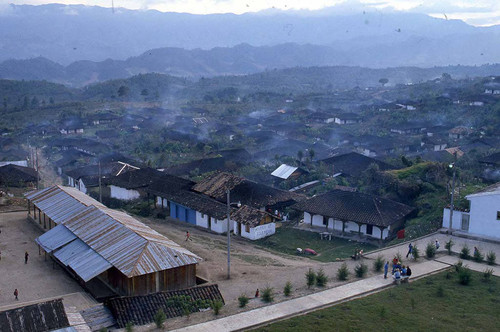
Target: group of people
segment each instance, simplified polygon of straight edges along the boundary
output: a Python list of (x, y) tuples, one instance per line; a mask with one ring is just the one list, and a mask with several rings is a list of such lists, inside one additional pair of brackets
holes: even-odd
[[(394, 279), (400, 279), (403, 277), (409, 277), (412, 275), (412, 271), (410, 267), (411, 266), (406, 266), (401, 264), (401, 263), (397, 257), (394, 257), (392, 263), (392, 275)], [(384, 266), (384, 278), (387, 278), (389, 267), (389, 261), (387, 261)]]
[(362, 258), (363, 254), (363, 249), (360, 249), (356, 248), (353, 255), (351, 257), (352, 259), (357, 260), (361, 258)]

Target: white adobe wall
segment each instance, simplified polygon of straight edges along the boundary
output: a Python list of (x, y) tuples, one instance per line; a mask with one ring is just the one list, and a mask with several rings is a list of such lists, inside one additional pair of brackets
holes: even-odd
[(138, 191), (134, 190), (130, 190), (112, 185), (110, 187), (110, 197), (113, 198), (126, 201), (140, 198), (140, 195)]
[[(227, 218), (223, 220), (219, 220), (215, 218), (211, 217), (211, 226), (210, 230), (217, 233), (222, 234), (227, 232)], [(196, 225), (203, 228), (208, 229), (208, 220), (209, 216), (205, 214), (203, 214), (197, 211), (196, 214)], [(230, 230), (233, 230), (233, 221), (231, 221), (230, 226)]]
[[(462, 212), (454, 210), (453, 212), (452, 221), (452, 229), (459, 230), (461, 229)], [(450, 209), (448, 208), (444, 208), (443, 211), (443, 216), (442, 227), (445, 228), (449, 228)], [(470, 223), (472, 221), (472, 217), (471, 219)]]
[(82, 192), (86, 194), (87, 194), (87, 189), (82, 180), (80, 178), (79, 183), (79, 187), (78, 189)]
[(245, 225), (242, 225), (241, 229), (241, 233), (243, 233), (239, 235), (250, 240), (255, 240), (259, 239), (275, 234), (275, 231), (276, 227), (275, 223), (267, 223), (269, 224), (261, 225), (249, 229), (250, 231), (251, 232), (246, 232)]
[(469, 198), (470, 202), (470, 215), (469, 232), (471, 233), (483, 235), (490, 237), (500, 238), (500, 220), (497, 220), (497, 212), (500, 211), (500, 194), (495, 194), (472, 197)]

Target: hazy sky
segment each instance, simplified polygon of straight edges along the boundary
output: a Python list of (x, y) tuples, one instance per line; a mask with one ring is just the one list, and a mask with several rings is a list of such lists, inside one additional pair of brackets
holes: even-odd
[[(500, 0), (369, 0), (114, 0), (114, 6), (132, 9), (155, 9), (161, 11), (185, 12), (197, 14), (218, 13), (236, 13), (253, 12), (273, 8), (286, 10), (295, 9), (308, 9), (312, 10), (335, 6), (333, 9), (341, 12), (367, 10), (401, 10), (428, 14), (436, 17), (452, 19), (461, 19), (472, 25), (489, 25), (500, 24)], [(0, 0), (0, 5), (5, 5), (9, 3), (22, 4), (43, 4), (50, 3), (94, 5), (106, 7), (111, 7), (112, 0), (82, 0), (78, 1), (72, 0), (56, 0), (52, 1), (40, 0)]]

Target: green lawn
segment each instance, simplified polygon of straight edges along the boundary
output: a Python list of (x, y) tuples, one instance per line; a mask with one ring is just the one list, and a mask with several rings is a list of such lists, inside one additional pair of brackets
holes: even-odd
[(325, 262), (334, 261), (338, 258), (347, 258), (351, 256), (356, 248), (362, 249), (365, 253), (378, 247), (338, 238), (332, 238), (331, 241), (325, 240), (321, 240), (318, 233), (303, 231), (284, 226), (277, 229), (274, 235), (261, 240), (255, 241), (256, 244), (286, 254), (295, 255), (296, 248), (310, 248), (318, 252), (318, 256), (305, 256), (320, 261)]
[[(409, 283), (401, 285), (382, 292), (325, 309), (272, 324), (256, 330), (264, 332), (287, 331), (496, 331), (500, 325), (500, 290), (499, 286), (500, 278), (494, 277), (488, 282), (482, 281), (482, 273), (473, 272), (471, 285), (466, 286), (460, 285), (455, 271), (450, 274), (451, 278), (447, 278), (447, 271)], [(442, 286), (442, 293), (438, 290)]]

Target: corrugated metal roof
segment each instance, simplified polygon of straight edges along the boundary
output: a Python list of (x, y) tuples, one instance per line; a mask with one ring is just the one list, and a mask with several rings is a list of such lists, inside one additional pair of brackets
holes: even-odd
[(50, 231), (45, 233), (36, 239), (36, 242), (48, 253), (49, 253), (61, 247), (75, 239), (77, 237), (72, 232), (62, 225), (58, 225)]
[(91, 205), (81, 213), (66, 222), (65, 226), (114, 266), (124, 274), (130, 277), (197, 263), (200, 258), (187, 250), (128, 215), (124, 213), (109, 209), (99, 209)]
[[(30, 192), (25, 196), (30, 200), (59, 225), (36, 240), (45, 248), (51, 251), (61, 247), (66, 243), (71, 242), (56, 252), (55, 256), (65, 264), (69, 264), (84, 280), (92, 277), (113, 266), (129, 277), (141, 275), (182, 266), (199, 263), (201, 258), (132, 217), (126, 213), (110, 209), (74, 188), (57, 186), (53, 186), (36, 192)], [(74, 241), (68, 233), (72, 233), (78, 239)], [(95, 253), (83, 250), (86, 246)], [(75, 261), (70, 260), (74, 257)]]
[(54, 255), (58, 260), (67, 266), (71, 267), (84, 281), (88, 281), (111, 267), (112, 265), (100, 255), (82, 241), (80, 239), (76, 239), (55, 252)]
[(289, 179), (287, 178), (294, 173), (298, 168), (298, 167), (291, 166), (284, 164), (282, 164), (275, 170), (271, 173), (271, 175), (282, 179)]
[(47, 215), (51, 219), (57, 224), (63, 223), (72, 216), (84, 210), (87, 206), (92, 205), (100, 207), (105, 207), (104, 205), (76, 189), (76, 188), (60, 186), (54, 186), (26, 194), (26, 198), (29, 200)]

